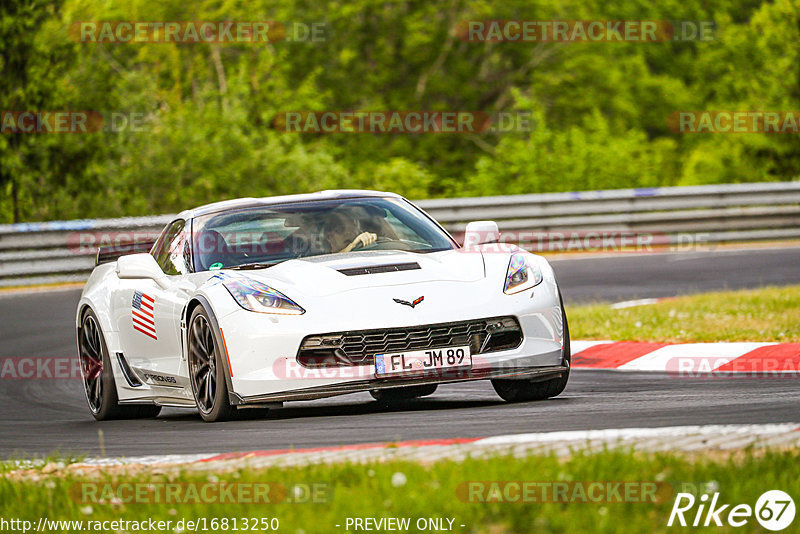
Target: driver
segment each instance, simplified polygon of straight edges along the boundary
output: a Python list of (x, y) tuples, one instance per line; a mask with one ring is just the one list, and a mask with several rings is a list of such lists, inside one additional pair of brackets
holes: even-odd
[(344, 253), (349, 252), (358, 247), (364, 247), (372, 244), (377, 241), (377, 234), (369, 232), (359, 232), (358, 226), (353, 218), (341, 212), (333, 212), (330, 216), (325, 225), (324, 234), (331, 251), (337, 253)]

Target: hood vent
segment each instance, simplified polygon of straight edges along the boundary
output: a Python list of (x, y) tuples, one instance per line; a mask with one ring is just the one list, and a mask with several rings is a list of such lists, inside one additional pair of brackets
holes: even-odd
[(402, 263), (356, 267), (340, 269), (337, 271), (348, 276), (353, 276), (374, 274), (403, 271), (416, 270), (422, 269), (417, 262), (410, 262), (408, 263)]

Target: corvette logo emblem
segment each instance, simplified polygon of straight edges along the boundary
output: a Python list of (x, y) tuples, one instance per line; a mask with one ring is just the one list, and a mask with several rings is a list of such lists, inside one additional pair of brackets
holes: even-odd
[(424, 296), (420, 296), (412, 302), (410, 302), (400, 299), (396, 299), (398, 298), (393, 299), (396, 303), (408, 306), (412, 308), (413, 308), (424, 300)]

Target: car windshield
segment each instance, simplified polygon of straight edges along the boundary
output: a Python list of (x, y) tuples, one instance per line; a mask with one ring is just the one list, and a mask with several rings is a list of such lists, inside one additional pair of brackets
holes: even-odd
[(193, 224), (193, 259), (195, 272), (228, 268), (256, 268), (265, 267), (290, 259), (322, 255), (371, 250), (398, 250), (423, 253), (452, 249), (455, 245), (451, 238), (424, 214), (406, 201), (395, 198), (372, 197), (305, 202), (243, 208), (195, 217)]

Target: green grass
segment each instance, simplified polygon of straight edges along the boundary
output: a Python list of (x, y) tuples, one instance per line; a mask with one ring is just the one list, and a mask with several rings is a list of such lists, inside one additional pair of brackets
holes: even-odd
[[(686, 483), (698, 488), (711, 487), (720, 492), (721, 502), (754, 505), (759, 495), (769, 489), (781, 489), (796, 497), (800, 494), (800, 452), (796, 450), (753, 453), (746, 451), (732, 455), (696, 457), (677, 454), (638, 454), (620, 450), (577, 454), (561, 459), (551, 456), (532, 456), (521, 459), (506, 457), (426, 464), (396, 461), (366, 465), (338, 464), (288, 468), (251, 469), (213, 475), (195, 471), (172, 474), (148, 471), (126, 476), (103, 473), (57, 476), (38, 475), (38, 479), (13, 480), (8, 474), (0, 477), (0, 516), (38, 521), (39, 517), (74, 520), (147, 519), (213, 518), (276, 517), (280, 522), (280, 532), (307, 533), (343, 532), (347, 517), (454, 517), (455, 532), (481, 533), (526, 532), (637, 533), (668, 532), (666, 525), (675, 495)], [(130, 482), (157, 483), (164, 482), (216, 482), (302, 484), (328, 484), (326, 497), (315, 503), (151, 504), (82, 502), (77, 487), (84, 482), (100, 484)], [(622, 481), (659, 482), (667, 485), (661, 502), (588, 503), (576, 502), (546, 503), (467, 503), (458, 489), (467, 481)], [(749, 532), (757, 530), (753, 518), (746, 527), (706, 529), (715, 532)]]
[(572, 339), (603, 339), (633, 341), (676, 342), (721, 342), (725, 341), (778, 342), (800, 342), (800, 285), (780, 288), (709, 293), (666, 300), (655, 304), (616, 310), (607, 304), (567, 307)]

